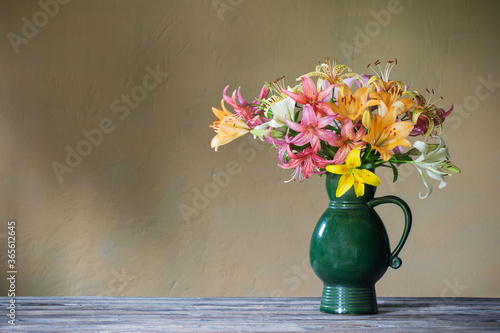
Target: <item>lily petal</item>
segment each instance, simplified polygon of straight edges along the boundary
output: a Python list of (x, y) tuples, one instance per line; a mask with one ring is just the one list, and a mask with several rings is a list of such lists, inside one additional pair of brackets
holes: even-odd
[(358, 170), (354, 170), (356, 178), (364, 183), (374, 186), (379, 186), (381, 183), (381, 179), (371, 171), (364, 169), (356, 169)]
[(328, 103), (324, 102), (317, 102), (314, 106), (314, 108), (317, 112), (326, 116), (336, 116), (335, 112), (332, 109)]
[(336, 197), (340, 197), (344, 194), (353, 186), (354, 182), (354, 176), (350, 173), (345, 173), (340, 179), (338, 185), (338, 187), (336, 193)]
[(342, 145), (337, 151), (334, 157), (334, 163), (337, 164), (341, 164), (346, 162), (347, 157), (351, 151), (350, 147), (347, 145)]
[(340, 85), (338, 84), (333, 84), (326, 87), (326, 88), (318, 93), (317, 98), (318, 101), (322, 101), (326, 99), (330, 94), (334, 87)]
[(289, 90), (282, 90), (282, 92), (291, 98), (295, 101), (301, 104), (307, 104), (309, 100), (304, 94), (297, 93), (288, 91)]
[(431, 183), (430, 183), (426, 174), (422, 172), (422, 170), (421, 169), (417, 167), (418, 172), (419, 172), (422, 177), (424, 184), (427, 188), (427, 192), (423, 197), (420, 192), (419, 194), (419, 198), (421, 199), (424, 199), (432, 193), (433, 187)]
[(353, 167), (357, 167), (361, 166), (361, 161), (360, 157), (361, 151), (358, 149), (353, 149), (347, 157), (346, 160), (346, 165), (352, 168)]
[(316, 125), (320, 128), (322, 128), (328, 125), (334, 121), (335, 120), (335, 116), (325, 116), (318, 119), (318, 125)]
[(347, 118), (342, 121), (341, 130), (342, 139), (345, 141), (349, 140), (353, 140), (355, 135), (354, 131), (354, 127), (352, 121), (349, 119)]
[(357, 197), (365, 195), (364, 194), (365, 186), (363, 182), (359, 181), (355, 176), (354, 185), (355, 192)]
[(305, 126), (309, 127), (310, 126), (317, 127), (318, 123), (317, 117), (311, 105), (307, 104), (306, 104), (303, 109), (303, 115), (301, 123)]
[(304, 95), (310, 99), (312, 99), (316, 100), (317, 94), (317, 90), (316, 86), (313, 81), (309, 76), (305, 75), (304, 74), (301, 78), (302, 82), (302, 86), (304, 94)]
[(347, 173), (350, 169), (348, 166), (344, 165), (328, 165), (326, 168), (327, 171), (331, 173), (338, 174), (343, 174)]
[(296, 123), (285, 118), (285, 121), (288, 126), (294, 130), (300, 132), (306, 131), (308, 128), (308, 127), (300, 123)]

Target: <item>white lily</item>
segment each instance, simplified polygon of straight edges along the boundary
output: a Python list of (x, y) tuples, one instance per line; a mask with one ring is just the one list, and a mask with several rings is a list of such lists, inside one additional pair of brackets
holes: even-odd
[(287, 126), (286, 121), (285, 123), (285, 118), (291, 121), (293, 120), (294, 111), (295, 107), (295, 101), (288, 97), (277, 102), (269, 108), (272, 111), (273, 117), (270, 121), (263, 124), (255, 127), (255, 129), (259, 130), (266, 129), (270, 127), (279, 128)]
[(418, 158), (413, 161), (413, 163), (421, 175), (424, 183), (427, 188), (427, 192), (425, 196), (422, 196), (419, 192), (419, 196), (422, 200), (432, 193), (433, 187), (428, 178), (428, 176), (436, 180), (440, 181), (438, 188), (443, 188), (447, 185), (444, 176), (449, 175), (452, 173), (458, 173), (461, 171), (449, 161), (449, 157), (448, 149), (445, 145), (444, 139), (438, 136), (439, 141), (439, 145), (429, 145), (421, 141), (416, 141), (413, 146), (422, 154)]

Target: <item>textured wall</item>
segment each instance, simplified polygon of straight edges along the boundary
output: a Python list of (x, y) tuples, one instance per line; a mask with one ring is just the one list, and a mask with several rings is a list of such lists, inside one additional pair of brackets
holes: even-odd
[[(208, 126), (214, 119), (210, 107), (219, 105), (224, 85), (241, 86), (248, 100), (257, 95), (263, 82), (285, 75), (288, 85), (327, 56), (334, 56), (361, 73), (371, 61), (399, 58), (391, 78), (404, 80), (416, 89), (434, 88), (445, 98), (443, 107), (455, 102), (457, 110), (447, 121), (447, 139), (453, 159), (463, 173), (450, 179), (447, 187), (420, 201), (417, 194), (425, 189), (418, 172), (404, 167), (401, 181), (392, 185), (390, 173), (379, 172), (383, 182), (377, 195), (395, 194), (406, 200), (414, 211), (414, 227), (401, 256), (404, 265), (398, 270), (390, 270), (376, 286), (379, 296), (500, 296), (500, 233), (498, 196), (499, 178), (493, 168), (500, 164), (497, 141), (492, 140), (500, 114), (494, 99), (500, 97), (499, 1), (262, 1), (240, 0), (176, 1), (58, 1), (50, 0), (34, 1), (2, 0), (0, 4), (0, 272), (0, 295), (6, 295), (7, 220), (17, 221), (17, 295), (221, 296), (320, 296), (322, 284), (309, 270), (308, 249), (312, 229), (328, 203), (322, 179), (314, 177), (303, 183), (284, 184), (290, 173), (279, 168), (275, 152), (245, 136), (215, 152), (208, 146), (214, 133)], [(402, 214), (396, 206), (379, 208), (394, 245), (402, 229)], [(87, 156), (74, 156), (73, 150), (78, 150)], [(221, 185), (209, 185), (219, 176)], [(206, 199), (198, 193), (212, 190)]]

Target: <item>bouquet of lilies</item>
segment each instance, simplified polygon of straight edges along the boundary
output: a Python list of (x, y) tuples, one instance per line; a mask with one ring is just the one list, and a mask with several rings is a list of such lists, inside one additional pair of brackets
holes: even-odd
[[(364, 184), (378, 186), (382, 181), (372, 171), (378, 167), (392, 167), (395, 182), (398, 177), (398, 167), (405, 162), (415, 166), (423, 178), (427, 193), (420, 198), (426, 198), (433, 190), (429, 177), (440, 181), (439, 188), (446, 186), (445, 176), (461, 171), (450, 162), (448, 150), (441, 135), (445, 118), (453, 111), (453, 104), (447, 112), (435, 104), (443, 98), (428, 99), (435, 94), (427, 90), (429, 96), (425, 97), (402, 82), (388, 79), (391, 70), (397, 63), (397, 59), (388, 61), (383, 71), (378, 60), (368, 66), (376, 75), (355, 74), (350, 68), (327, 59), (314, 70), (300, 77), (300, 84), (285, 88), (283, 77), (264, 84), (258, 98), (249, 104), (241, 95), (240, 89), (227, 96), (228, 85), (223, 91), (222, 110), (211, 108), (218, 119), (211, 126), (217, 133), (210, 145), (215, 149), (251, 132), (256, 139), (266, 141), (278, 150), (279, 167), (294, 170), (289, 181), (297, 179), (302, 181), (314, 174), (323, 174), (327, 172), (342, 174), (336, 194), (338, 198), (354, 186), (357, 197), (364, 195)], [(412, 144), (407, 138), (421, 135), (424, 141), (416, 141)], [(235, 113), (228, 111), (225, 102), (233, 108)]]

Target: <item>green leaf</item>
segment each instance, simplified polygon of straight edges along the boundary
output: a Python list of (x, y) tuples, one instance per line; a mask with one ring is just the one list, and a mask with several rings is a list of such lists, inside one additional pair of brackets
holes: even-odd
[[(329, 159), (333, 159), (336, 153), (330, 146), (325, 143), (326, 142), (321, 141), (322, 150), (328, 155)], [(337, 149), (338, 151), (338, 148)]]
[(393, 172), (393, 182), (395, 183), (397, 181), (398, 177), (398, 171), (395, 165), (390, 161), (389, 162)]

